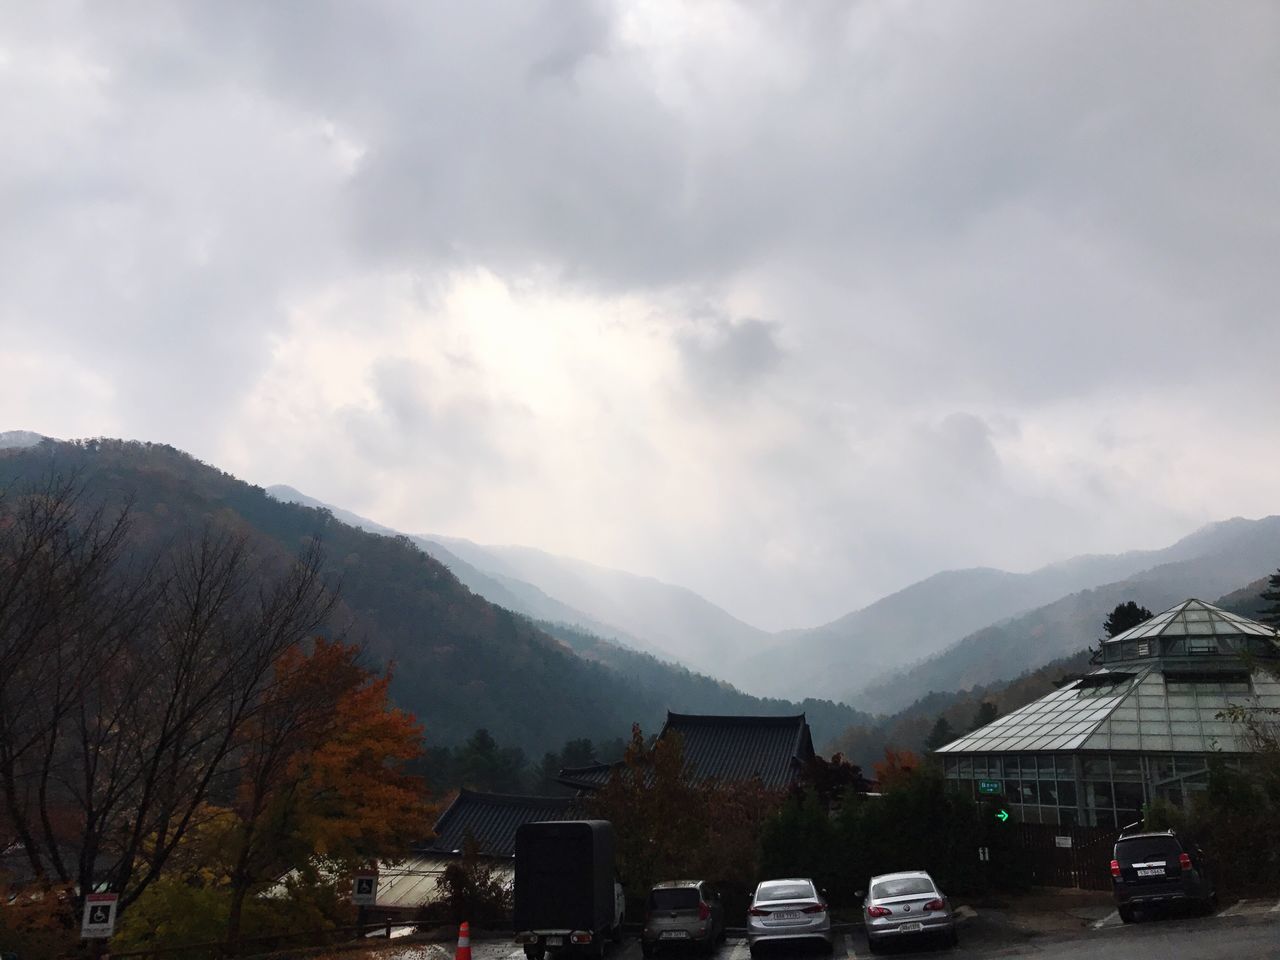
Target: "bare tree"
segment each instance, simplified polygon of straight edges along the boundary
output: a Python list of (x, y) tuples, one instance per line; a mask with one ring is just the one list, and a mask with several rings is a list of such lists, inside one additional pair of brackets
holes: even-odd
[(237, 733), (264, 704), (274, 662), (282, 651), (312, 635), (328, 616), (335, 598), (321, 581), (322, 552), (314, 542), (291, 562), (253, 557), (246, 538), (210, 528), (149, 562), (123, 556), (129, 529), (127, 508), (114, 517), (85, 507), (79, 485), (52, 480), (41, 489), (0, 501), (0, 725), (0, 786), (7, 812), (37, 876), (89, 892), (100, 881), (121, 894), (124, 909), (155, 880), (226, 772)]

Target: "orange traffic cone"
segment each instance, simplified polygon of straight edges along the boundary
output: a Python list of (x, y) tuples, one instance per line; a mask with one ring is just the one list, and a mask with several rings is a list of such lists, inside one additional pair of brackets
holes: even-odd
[(465, 921), (460, 924), (458, 943), (455, 955), (455, 960), (471, 960), (470, 932), (469, 923)]

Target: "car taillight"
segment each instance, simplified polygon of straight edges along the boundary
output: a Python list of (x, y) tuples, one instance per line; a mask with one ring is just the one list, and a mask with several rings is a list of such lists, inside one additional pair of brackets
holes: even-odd
[(821, 903), (805, 907), (800, 911), (805, 914), (816, 914), (825, 912), (827, 908), (825, 904)]
[(762, 917), (769, 916), (771, 912), (755, 907), (751, 907), (748, 911), (749, 916)]
[(711, 914), (710, 907), (706, 902), (700, 901), (699, 904), (699, 912), (698, 916), (699, 920), (704, 921), (708, 920)]
[(591, 944), (593, 937), (592, 933), (588, 931), (575, 931), (570, 936), (571, 943), (576, 944)]
[(887, 908), (879, 906), (872, 906), (867, 909), (868, 915), (875, 918), (879, 918), (891, 915), (891, 911)]
[(1180, 854), (1179, 860), (1180, 866), (1183, 871), (1188, 871), (1192, 869), (1192, 862), (1188, 853), (1184, 852)]
[(1121, 876), (1121, 868), (1119, 862), (1113, 859), (1110, 865), (1111, 876), (1117, 878)]
[(936, 911), (943, 910), (945, 906), (944, 900), (938, 898), (925, 903), (923, 909), (927, 911)]

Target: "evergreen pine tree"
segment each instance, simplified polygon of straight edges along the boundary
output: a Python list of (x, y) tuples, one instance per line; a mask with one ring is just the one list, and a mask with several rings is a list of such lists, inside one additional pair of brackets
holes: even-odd
[(1268, 582), (1268, 589), (1261, 593), (1260, 598), (1272, 604), (1260, 612), (1258, 618), (1261, 622), (1280, 627), (1280, 569), (1270, 576)]

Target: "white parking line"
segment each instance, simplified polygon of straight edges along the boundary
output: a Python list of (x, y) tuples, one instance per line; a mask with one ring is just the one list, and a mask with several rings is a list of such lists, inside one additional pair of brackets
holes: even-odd
[(1274, 906), (1267, 912), (1272, 913), (1280, 913), (1280, 901), (1278, 901), (1275, 906)]
[(1233, 917), (1254, 916), (1270, 912), (1280, 911), (1280, 905), (1272, 906), (1269, 901), (1254, 899), (1241, 899), (1217, 915), (1224, 917)]
[(750, 956), (750, 950), (746, 938), (740, 940), (732, 941), (727, 945), (728, 949), (722, 955), (724, 960), (749, 960)]
[(1105, 927), (1118, 925), (1121, 922), (1118, 911), (1113, 910), (1110, 914), (1093, 924), (1093, 929), (1101, 929)]

